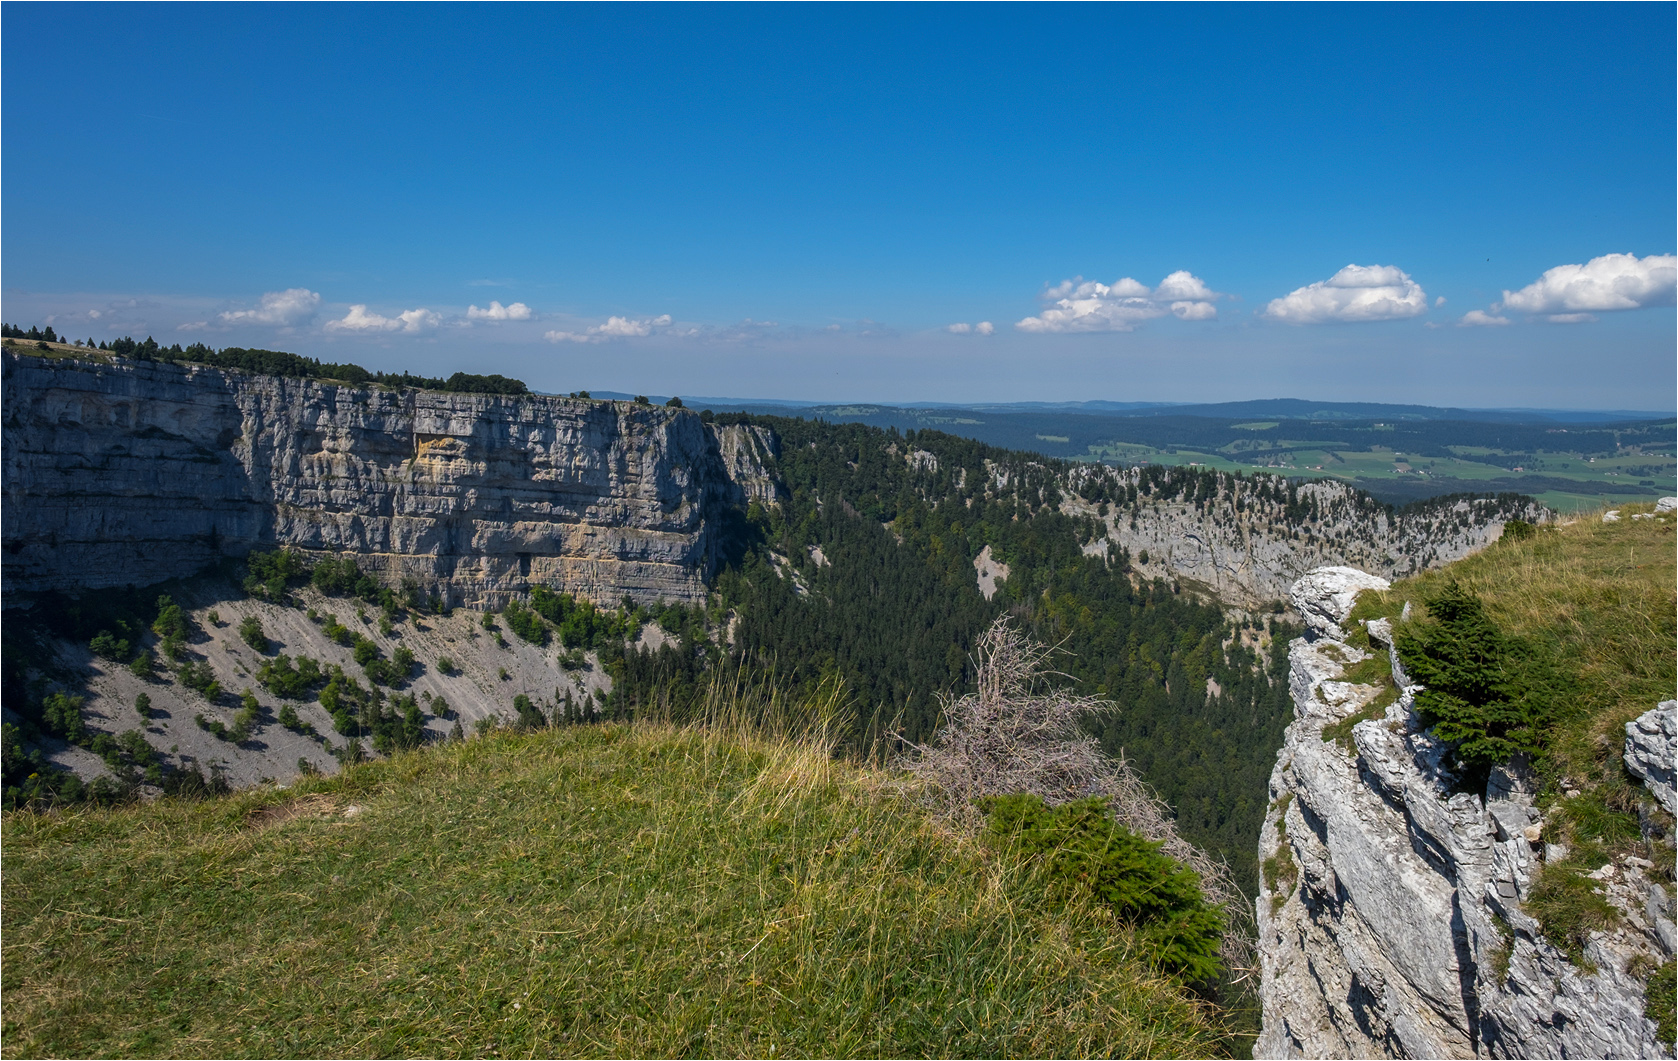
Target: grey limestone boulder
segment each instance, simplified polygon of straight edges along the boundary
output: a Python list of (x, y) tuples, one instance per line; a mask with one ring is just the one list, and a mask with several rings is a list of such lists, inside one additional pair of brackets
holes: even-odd
[(1650, 793), (1669, 813), (1678, 814), (1678, 789), (1674, 789), (1678, 778), (1675, 774), (1675, 760), (1678, 756), (1678, 700), (1668, 700), (1626, 724), (1624, 759), (1627, 769), (1641, 780)]
[(1339, 640), (1346, 635), (1341, 625), (1350, 613), (1359, 592), (1367, 589), (1386, 590), (1391, 586), (1387, 580), (1354, 568), (1337, 566), (1327, 566), (1314, 569), (1294, 583), (1289, 593), (1291, 605), (1301, 614), (1309, 628), (1318, 636)]

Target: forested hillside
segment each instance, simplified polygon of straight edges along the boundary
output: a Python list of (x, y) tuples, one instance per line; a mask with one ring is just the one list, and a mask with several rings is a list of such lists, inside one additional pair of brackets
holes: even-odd
[[(1249, 890), (1257, 883), (1252, 850), (1264, 804), (1264, 783), (1289, 714), (1284, 652), (1262, 654), (1255, 646), (1293, 637), (1294, 629), (1270, 616), (1231, 623), (1220, 608), (1163, 581), (1138, 579), (1123, 552), (1085, 553), (1095, 527), (1058, 511), (1065, 469), (1058, 463), (930, 431), (900, 434), (860, 425), (756, 417), (773, 428), (782, 440), (778, 471), (789, 492), (781, 506), (752, 506), (737, 537), (735, 557), (716, 580), (717, 605), (738, 615), (730, 664), (771, 671), (782, 681), (805, 685), (842, 677), (860, 708), (850, 747), (859, 755), (891, 749), (890, 734), (923, 741), (937, 725), (940, 696), (961, 692), (971, 676), (969, 652), (976, 636), (999, 612), (1013, 612), (1036, 637), (1062, 648), (1057, 661), (1067, 680), (1118, 705), (1090, 723), (1109, 752), (1126, 755), (1176, 808), (1186, 837), (1226, 858)], [(694, 650), (691, 643), (627, 657), (616, 699), (626, 708), (698, 695), (700, 674), (720, 653)], [(1205, 474), (1185, 469), (1145, 481), (1142, 498), (1196, 490)], [(989, 601), (979, 591), (974, 560), (987, 545), (1009, 572)]]
[(1134, 409), (994, 407), (905, 407), (858, 404), (814, 406), (796, 410), (767, 403), (728, 403), (715, 406), (760, 415), (793, 415), (866, 424), (881, 428), (941, 430), (992, 444), (1067, 459), (1208, 466), (1230, 470), (1274, 469), (1291, 477), (1340, 479), (1395, 505), (1458, 492), (1517, 492), (1539, 497), (1555, 507), (1575, 508), (1673, 491), (1675, 432), (1673, 418), (1561, 421), (1538, 414), (1494, 413), (1371, 404), (1337, 406), (1331, 413), (1308, 402), (1282, 400), (1205, 406), (1172, 406)]

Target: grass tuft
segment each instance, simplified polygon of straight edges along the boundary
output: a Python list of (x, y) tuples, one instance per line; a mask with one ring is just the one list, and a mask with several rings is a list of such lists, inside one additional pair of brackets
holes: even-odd
[(1272, 914), (1277, 913), (1285, 906), (1298, 880), (1298, 867), (1293, 858), (1291, 846), (1287, 836), (1286, 819), (1287, 809), (1293, 798), (1293, 792), (1287, 792), (1274, 804), (1277, 815), (1277, 849), (1261, 862), (1261, 869), (1267, 889), (1272, 892), (1271, 900)]
[(1657, 1025), (1659, 1039), (1671, 1047), (1678, 1038), (1678, 1003), (1674, 996), (1678, 989), (1678, 977), (1674, 977), (1678, 969), (1670, 958), (1651, 974), (1647, 982), (1645, 1016)]
[(1573, 852), (1567, 859), (1545, 865), (1540, 872), (1524, 904), (1525, 910), (1539, 921), (1542, 933), (1549, 942), (1566, 953), (1573, 964), (1586, 971), (1595, 972), (1595, 966), (1587, 960), (1584, 949), (1592, 932), (1610, 930), (1620, 922), (1620, 914), (1601, 891), (1599, 882), (1586, 875), (1604, 862), (1595, 852)]

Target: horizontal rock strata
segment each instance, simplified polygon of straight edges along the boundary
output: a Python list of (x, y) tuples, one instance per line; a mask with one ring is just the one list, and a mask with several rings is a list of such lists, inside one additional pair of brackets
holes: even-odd
[(388, 581), (412, 578), (457, 604), (496, 605), (538, 581), (603, 601), (702, 600), (729, 508), (777, 498), (779, 488), (765, 464), (776, 442), (763, 428), (708, 426), (693, 412), (620, 402), (387, 390), (158, 363), (57, 360), (7, 353), (4, 360), (4, 573), (7, 592), (149, 583), (193, 573), (219, 558), (282, 544), (321, 554), (351, 554)]

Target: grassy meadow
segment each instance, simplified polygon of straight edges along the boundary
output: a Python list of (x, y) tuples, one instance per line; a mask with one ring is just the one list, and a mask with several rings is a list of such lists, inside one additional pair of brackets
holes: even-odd
[(1665, 519), (1631, 519), (1652, 512), (1651, 503), (1619, 505), (1620, 521), (1603, 523), (1601, 508), (1547, 528), (1524, 540), (1506, 540), (1446, 567), (1399, 582), (1385, 594), (1366, 593), (1356, 614), (1398, 614), (1408, 600), (1416, 620), (1426, 617), (1426, 600), (1453, 579), (1479, 595), (1500, 630), (1530, 640), (1563, 663), (1572, 681), (1573, 698), (1557, 721), (1549, 748), (1554, 779), (1575, 787), (1588, 781), (1617, 782), (1624, 723), (1675, 695), (1678, 671), (1673, 648), (1678, 641), (1678, 514), (1666, 514)]
[(1051, 900), (1031, 869), (952, 832), (921, 810), (896, 776), (832, 760), (821, 742), (641, 722), (507, 732), (422, 749), (281, 788), (267, 786), (209, 800), (11, 813), (4, 818), (3, 1056), (1220, 1056), (1242, 1047), (1214, 1010), (1136, 960), (1132, 935), (1101, 907)]

